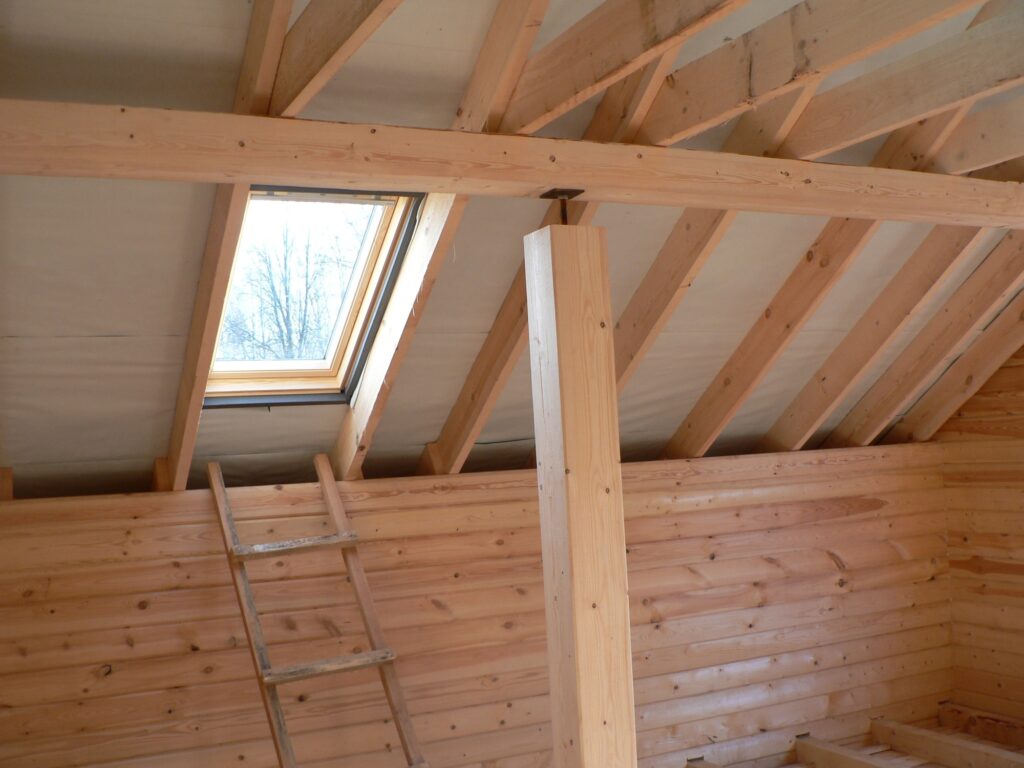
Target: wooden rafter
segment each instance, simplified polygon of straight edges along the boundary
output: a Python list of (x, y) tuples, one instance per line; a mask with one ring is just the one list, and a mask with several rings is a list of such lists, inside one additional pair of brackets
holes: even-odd
[[(358, 478), (377, 427), (381, 421), (391, 388), (410, 344), (443, 261), (452, 244), (469, 199), (462, 195), (431, 194), (426, 197), (422, 213), (351, 405), (345, 416), (331, 459), (335, 471), (344, 479)], [(518, 80), (548, 5), (548, 0), (502, 0), (495, 12), (479, 57), (453, 124), (453, 130), (475, 132), (500, 123), (514, 84)]]
[(798, 450), (804, 446), (896, 338), (915, 310), (942, 288), (945, 280), (972, 255), (985, 231), (970, 227), (940, 226), (934, 229), (889, 283), (819, 369), (815, 372), (777, 420), (763, 441), (763, 447), (769, 451)]
[(979, 4), (981, 0), (905, 0), (897, 4), (884, 0), (866, 0), (853, 8), (843, 0), (827, 0), (813, 4), (801, 3), (706, 56), (675, 71), (663, 84), (639, 134), (640, 143), (667, 145), (692, 136), (774, 98), (808, 80), (876, 52)]
[[(670, 440), (664, 453), (671, 458), (695, 457), (704, 455), (765, 376), (878, 229), (879, 221), (838, 218), (830, 221), (694, 406)], [(810, 437), (870, 360), (864, 359), (883, 345), (874, 343), (886, 327), (891, 337), (906, 318), (906, 314), (890, 314), (880, 299), (825, 364), (781, 419), (782, 424), (765, 438), (772, 449), (802, 444)], [(965, 113), (955, 105), (945, 119), (935, 118), (898, 133), (880, 149), (872, 164), (876, 167), (905, 162), (908, 170), (930, 163), (935, 150)], [(931, 274), (940, 258), (945, 257), (945, 269), (937, 269), (940, 275), (949, 271), (977, 237), (978, 229), (950, 227), (942, 230), (917, 261), (912, 259), (906, 275)], [(917, 290), (918, 301), (911, 301), (911, 291), (897, 296), (897, 305), (907, 303), (912, 310), (928, 291), (927, 284)], [(909, 277), (902, 278), (897, 287), (905, 288)], [(890, 291), (882, 295), (892, 299)]]
[(296, 116), (369, 38), (400, 4), (402, 0), (312, 0), (288, 31), (281, 54), (269, 112), (274, 115)]
[(971, 345), (938, 379), (884, 437), (885, 443), (919, 442), (929, 440), (989, 379), (992, 375), (1024, 345), (1024, 293), (1018, 295), (978, 337)]
[(785, 156), (812, 159), (886, 133), (925, 117), (945, 111), (962, 102), (976, 100), (981, 93), (991, 94), (1010, 89), (1024, 81), (1024, 48), (1020, 44), (1020, 31), (1024, 24), (1024, 5), (1018, 4), (962, 33), (821, 94), (811, 101), (780, 151)]
[(1020, 130), (1024, 122), (1024, 97), (1018, 97), (968, 115), (936, 156), (931, 166), (931, 170), (944, 173), (960, 174), (995, 165), (1014, 158), (1024, 156), (1024, 130)]
[(640, 3), (633, 0), (607, 0), (593, 11), (545, 46), (529, 60), (515, 89), (501, 125), (504, 132), (529, 134), (671, 50), (676, 49), (684, 40), (747, 4), (748, 0), (656, 0)]
[[(734, 219), (735, 211), (686, 209), (617, 324), (615, 340), (618, 380), (620, 392), (695, 276)], [(450, 473), (459, 471), (484, 426), (525, 344), (525, 294), (521, 270), (503, 303), (437, 440), (425, 447), (419, 466), (422, 473)], [(793, 90), (743, 117), (725, 144), (722, 151), (752, 155), (771, 154), (799, 116), (823, 72), (811, 77), (802, 77), (800, 81), (811, 85)], [(939, 146), (952, 126), (936, 119), (897, 134), (907, 134), (901, 143), (887, 143), (880, 156), (880, 166), (892, 162), (892, 167), (913, 166), (924, 156), (931, 159), (934, 146)], [(622, 100), (622, 106), (608, 108), (610, 89), (585, 135), (585, 139), (632, 141), (644, 111), (628, 110), (629, 100)], [(902, 9), (904, 24), (929, 23), (913, 19), (913, 13), (926, 16), (939, 10), (934, 6)], [(877, 50), (878, 43), (870, 39), (859, 55), (849, 47), (844, 57), (833, 60), (833, 67)], [(658, 82), (651, 66), (630, 78)], [(649, 108), (653, 88), (641, 89)], [(662, 66), (674, 59), (674, 55), (662, 57)], [(629, 77), (618, 86), (630, 83)]]
[[(769, 451), (794, 450), (802, 448), (897, 337), (915, 309), (927, 301), (971, 254), (984, 232), (978, 229), (940, 226), (933, 230), (833, 352), (781, 414), (761, 443)], [(891, 134), (875, 157), (875, 164), (916, 170), (930, 166), (955, 134), (969, 113), (974, 102), (986, 95), (984, 90), (973, 98), (939, 114), (898, 129)], [(984, 5), (971, 23), (972, 28), (1008, 11), (1012, 6), (999, 0), (995, 0)]]
[(154, 109), (0, 99), (5, 139), (0, 145), (0, 174), (213, 182), (248, 182), (301, 186), (339, 186), (352, 189), (392, 188), (489, 196), (535, 196), (557, 185), (585, 189), (579, 200), (750, 210), (770, 212), (1016, 227), (1024, 227), (1024, 189), (1019, 185), (956, 177), (669, 148), (634, 146), (542, 138)]
[[(179, 385), (167, 457), (157, 458), (154, 470), (154, 489), (163, 491), (185, 489), (197, 439), (202, 406), (214, 353), (230, 275), (249, 192), (249, 184), (219, 184), (215, 195)], [(233, 108), (238, 114), (267, 114), (292, 6), (292, 0), (257, 0), (253, 7), (249, 32)]]
[(1024, 237), (1018, 232), (1007, 233), (984, 261), (964, 282), (830, 434), (825, 443), (826, 448), (870, 444), (904, 411), (952, 360), (969, 340), (989, 323), (994, 316), (1024, 285)]
[(831, 220), (770, 302), (731, 356), (687, 415), (666, 446), (665, 456), (671, 458), (699, 457), (704, 455), (824, 299), (828, 292), (863, 249), (880, 225), (878, 221), (842, 218)]
[[(621, 392), (688, 290), (693, 281), (733, 223), (738, 210), (717, 210), (692, 207), (684, 210), (617, 321), (615, 338), (617, 383)], [(803, 88), (789, 93), (744, 115), (724, 143), (723, 151), (751, 155), (772, 155), (816, 89), (817, 81), (812, 81)]]
[[(425, 446), (417, 470), (423, 474), (454, 474), (461, 470), (474, 444), (485, 425), (501, 392), (525, 348), (527, 327), (525, 269), (519, 268), (437, 439)], [(640, 121), (667, 70), (674, 61), (677, 51), (672, 48), (659, 59), (620, 81), (606, 91), (585, 134), (585, 140), (608, 142), (614, 141), (627, 142), (633, 140)], [(588, 225), (596, 214), (598, 203), (569, 203), (568, 222), (577, 225)], [(560, 222), (560, 205), (554, 202), (548, 209), (540, 224), (541, 228)]]

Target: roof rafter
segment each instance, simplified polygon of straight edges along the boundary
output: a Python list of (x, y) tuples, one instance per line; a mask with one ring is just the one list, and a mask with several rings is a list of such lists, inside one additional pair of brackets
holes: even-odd
[(813, 99), (781, 148), (780, 155), (813, 159), (886, 133), (925, 117), (943, 112), (959, 104), (977, 99), (980, 94), (995, 94), (1024, 82), (1024, 48), (1020, 44), (1020, 31), (1024, 24), (1024, 5), (1016, 5), (964, 32), (823, 93)]
[(1024, 285), (1024, 235), (1018, 232), (1009, 232), (939, 310), (825, 440), (825, 447), (864, 446), (874, 441), (937, 376), (956, 356), (968, 341), (982, 329)]
[(801, 3), (702, 58), (678, 69), (664, 82), (638, 135), (641, 143), (668, 145), (699, 133), (778, 96), (804, 82), (869, 55), (980, 4), (980, 0), (905, 0), (897, 4), (884, 0), (864, 0), (855, 9), (843, 0), (827, 0), (813, 4)]
[[(971, 255), (985, 230), (952, 226), (937, 226), (925, 239), (833, 352), (812, 376), (779, 417), (762, 441), (762, 447), (769, 451), (797, 450), (803, 447), (870, 369), (872, 364), (893, 343), (913, 312), (940, 289), (944, 281)], [(974, 103), (987, 94), (983, 91), (973, 98), (937, 115), (898, 129), (889, 136), (876, 158), (878, 164), (917, 169), (932, 165), (936, 156), (944, 150), (965, 121)], [(983, 7), (971, 22), (972, 27), (990, 20), (1012, 8), (1010, 3), (993, 0)]]
[(1024, 155), (1024, 130), (1019, 129), (1024, 123), (1024, 95), (968, 115), (936, 156), (930, 167), (932, 171), (955, 174), (966, 173)]
[(973, 252), (984, 230), (970, 227), (938, 226), (931, 232), (827, 359), (794, 398), (763, 440), (763, 448), (772, 451), (797, 450), (803, 447), (857, 384), (905, 326), (914, 311), (940, 290), (944, 282)]
[[(520, 266), (436, 440), (425, 446), (418, 465), (420, 474), (454, 474), (460, 472), (526, 346), (527, 330), (525, 267)], [(593, 141), (631, 141), (658, 86), (675, 59), (677, 49), (672, 49), (642, 69), (621, 80), (606, 91), (585, 133), (585, 139)], [(586, 225), (591, 223), (599, 204), (569, 202), (567, 218), (571, 224)], [(553, 202), (540, 223), (540, 228), (560, 222), (560, 205)]]
[[(215, 350), (230, 275), (249, 192), (249, 184), (219, 184), (216, 192), (204, 252), (172, 424), (167, 457), (155, 461), (153, 482), (155, 490), (185, 490), (197, 439), (203, 401)], [(235, 112), (243, 114), (267, 114), (292, 6), (292, 0), (257, 0), (253, 5), (248, 36), (233, 108)]]
[[(880, 222), (839, 218), (830, 221), (725, 365), (721, 369), (669, 441), (665, 453), (672, 458), (703, 456), (709, 449), (834, 286), (877, 231)], [(786, 442), (804, 442), (834, 407), (840, 394), (850, 388), (867, 362), (863, 358), (883, 345), (873, 343), (886, 327), (892, 335), (904, 317), (889, 315), (877, 304), (869, 320), (857, 326), (847, 342), (827, 361), (827, 371), (815, 375), (795, 402), (800, 411), (783, 413), (783, 425), (791, 431), (785, 435), (771, 434), (765, 440), (771, 448), (785, 447)], [(946, 114), (897, 132), (876, 154), (873, 167), (903, 167), (908, 170), (926, 165), (966, 114), (960, 100)], [(938, 244), (930, 242), (924, 256), (944, 257), (945, 269), (932, 258), (926, 266), (944, 275), (964, 254), (977, 237), (978, 231), (952, 228), (940, 232)], [(906, 293), (898, 297), (912, 308), (918, 304)], [(905, 288), (906, 276), (897, 285)], [(796, 124), (804, 122), (806, 111)]]
[(312, 0), (289, 30), (285, 39), (274, 84), (269, 113), (282, 116), (296, 116), (329, 81), (403, 1), (401, 0)]
[(994, 373), (1024, 345), (1024, 293), (1019, 293), (985, 329), (970, 346), (939, 378), (884, 437), (883, 443), (923, 442), (928, 440), (975, 394), (979, 391)]
[(509, 103), (501, 127), (503, 132), (529, 134), (671, 50), (676, 49), (684, 40), (747, 4), (750, 0), (651, 0), (647, 2), (632, 0), (606, 0), (600, 6), (542, 48), (527, 64)]
[[(377, 427), (381, 420), (393, 383), (410, 344), (445, 256), (450, 249), (468, 202), (465, 195), (432, 194), (427, 197), (418, 223), (351, 405), (345, 416), (331, 459), (336, 472), (345, 479), (358, 478)], [(479, 131), (500, 123), (515, 83), (520, 75), (547, 8), (548, 0), (501, 0), (495, 12), (475, 68), (453, 123), (454, 131)]]

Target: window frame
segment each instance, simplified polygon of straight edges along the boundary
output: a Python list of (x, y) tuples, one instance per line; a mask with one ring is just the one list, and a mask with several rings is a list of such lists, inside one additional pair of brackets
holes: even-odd
[[(360, 377), (417, 222), (423, 193), (375, 192), (254, 185), (249, 195), (278, 195), (316, 200), (326, 197), (339, 197), (370, 202), (388, 201), (388, 206), (378, 226), (366, 263), (360, 272), (355, 294), (347, 302), (332, 338), (334, 349), (329, 366), (272, 370), (275, 360), (266, 368), (250, 367), (227, 371), (217, 370), (212, 362), (203, 405), (204, 409), (269, 405), (294, 405), (328, 403), (348, 403)], [(218, 344), (226, 311), (226, 300), (217, 336)]]

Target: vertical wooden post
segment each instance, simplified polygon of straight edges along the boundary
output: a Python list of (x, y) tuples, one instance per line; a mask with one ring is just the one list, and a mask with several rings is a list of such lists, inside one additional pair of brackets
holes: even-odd
[(623, 768), (637, 764), (616, 387), (605, 233), (603, 229), (579, 226), (549, 226), (525, 237), (529, 336), (538, 473), (555, 768)]

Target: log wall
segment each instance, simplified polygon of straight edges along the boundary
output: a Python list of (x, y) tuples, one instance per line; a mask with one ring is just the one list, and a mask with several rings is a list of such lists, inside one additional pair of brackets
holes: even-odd
[(949, 509), (949, 556), (951, 572), (953, 624), (953, 699), (958, 703), (997, 714), (1024, 719), (1024, 583), (1024, 442), (954, 442), (947, 445), (946, 496)]
[[(624, 476), (639, 755), (643, 768), (666, 768), (698, 755), (723, 763), (783, 764), (793, 735), (808, 731), (830, 740), (865, 732), (871, 714), (911, 721), (935, 716), (938, 701), (950, 698), (954, 676), (941, 445), (917, 445), (625, 465)], [(8, 768), (71, 766), (274, 766), (274, 760), (208, 491), (0, 503), (0, 763)], [(362, 554), (432, 768), (541, 768), (548, 765), (548, 702), (535, 478), (531, 471), (339, 483), (364, 544)], [(339, 557), (323, 552), (256, 562), (251, 569), (274, 663), (291, 663), (365, 648)], [(296, 683), (282, 690), (302, 765), (386, 768), (403, 764), (382, 695), (372, 671)], [(315, 485), (231, 489), (244, 539), (253, 542), (323, 532), (329, 524)]]
[(1021, 349), (997, 370), (989, 379), (943, 426), (935, 435), (935, 440), (946, 441), (988, 440), (1007, 438), (1024, 440), (1024, 349)]

